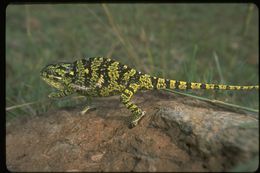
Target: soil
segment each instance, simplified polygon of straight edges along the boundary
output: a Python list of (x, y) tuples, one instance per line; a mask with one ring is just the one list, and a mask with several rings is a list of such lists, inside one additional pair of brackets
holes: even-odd
[[(245, 113), (238, 113), (218, 107), (208, 103), (185, 97), (163, 92), (151, 91), (137, 94), (133, 100), (147, 112), (136, 128), (128, 129), (130, 112), (120, 103), (118, 96), (96, 99), (92, 102), (98, 109), (89, 111), (84, 115), (80, 115), (81, 108), (63, 109), (37, 116), (25, 116), (6, 122), (6, 160), (7, 168), (11, 171), (20, 171), (24, 172), (41, 171), (130, 171), (138, 172), (143, 171), (153, 172), (158, 171), (200, 171), (226, 171), (255, 157), (259, 154), (259, 120)], [(251, 128), (240, 126), (244, 124), (257, 124)], [(258, 165), (249, 169), (256, 170)]]

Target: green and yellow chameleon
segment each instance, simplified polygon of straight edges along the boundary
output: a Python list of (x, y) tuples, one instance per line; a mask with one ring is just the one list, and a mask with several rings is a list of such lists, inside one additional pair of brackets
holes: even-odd
[(120, 94), (120, 100), (132, 113), (130, 127), (133, 127), (137, 125), (139, 120), (145, 115), (145, 111), (142, 111), (135, 103), (131, 102), (131, 99), (135, 93), (139, 90), (168, 89), (200, 89), (223, 90), (246, 90), (259, 89), (259, 85), (251, 86), (234, 86), (230, 85), (208, 84), (165, 79), (148, 75), (138, 71), (110, 58), (97, 57), (93, 57), (88, 59), (81, 59), (71, 63), (65, 63), (51, 64), (42, 69), (41, 74), (42, 79), (47, 82), (47, 83), (58, 90), (48, 95), (51, 98), (60, 98), (75, 93), (86, 96), (95, 97), (105, 97)]

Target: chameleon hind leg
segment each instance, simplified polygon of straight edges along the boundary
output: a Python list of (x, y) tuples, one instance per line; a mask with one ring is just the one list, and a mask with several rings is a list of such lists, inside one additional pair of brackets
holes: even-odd
[(97, 108), (91, 104), (92, 100), (92, 97), (89, 96), (88, 93), (81, 92), (81, 94), (85, 95), (85, 97), (87, 101), (87, 102), (80, 113), (82, 115), (83, 115), (92, 110), (95, 110)]
[(88, 105), (86, 105), (80, 113), (82, 115), (83, 115), (87, 112), (91, 110), (97, 109), (96, 108), (96, 107)]
[(131, 84), (126, 88), (124, 89), (120, 97), (121, 99), (121, 101), (126, 107), (128, 109), (132, 112), (131, 121), (129, 125), (129, 128), (132, 128), (136, 126), (141, 118), (145, 115), (145, 111), (142, 111), (137, 105), (130, 101), (130, 100), (132, 97), (136, 92), (139, 86), (136, 84)]

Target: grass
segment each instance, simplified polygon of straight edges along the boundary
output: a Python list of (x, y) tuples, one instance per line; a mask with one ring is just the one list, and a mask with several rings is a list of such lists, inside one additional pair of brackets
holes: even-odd
[[(6, 10), (6, 95), (7, 119), (27, 115), (38, 115), (50, 110), (55, 110), (65, 106), (77, 106), (78, 102), (71, 99), (63, 99), (59, 101), (50, 101), (46, 97), (53, 89), (45, 84), (39, 77), (39, 71), (47, 64), (62, 61), (73, 61), (82, 57), (103, 56), (112, 57), (141, 71), (154, 75), (180, 80), (214, 83), (224, 82), (228, 84), (247, 85), (254, 85), (259, 83), (258, 52), (258, 8), (252, 4), (146, 4), (111, 4), (37, 5), (9, 5)], [(214, 100), (218, 100), (253, 109), (259, 109), (258, 91), (251, 92), (237, 91), (207, 91), (186, 91), (185, 93), (192, 94)]]

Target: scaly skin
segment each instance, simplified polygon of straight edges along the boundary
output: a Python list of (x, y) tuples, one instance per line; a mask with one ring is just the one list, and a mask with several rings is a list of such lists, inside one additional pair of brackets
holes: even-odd
[(75, 93), (82, 95), (93, 97), (105, 97), (120, 94), (121, 101), (132, 113), (132, 119), (129, 127), (133, 127), (137, 125), (139, 120), (144, 116), (145, 112), (143, 111), (135, 104), (130, 100), (138, 90), (168, 89), (202, 89), (225, 90), (246, 90), (259, 89), (259, 85), (253, 86), (236, 86), (230, 85), (208, 84), (189, 82), (173, 80), (155, 77), (139, 72), (134, 69), (129, 67), (109, 58), (97, 57), (86, 59), (81, 59), (71, 63), (61, 63), (49, 65), (42, 69), (41, 74), (42, 79), (46, 81), (50, 85), (59, 91), (49, 94), (49, 98), (60, 98)]

